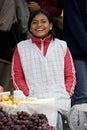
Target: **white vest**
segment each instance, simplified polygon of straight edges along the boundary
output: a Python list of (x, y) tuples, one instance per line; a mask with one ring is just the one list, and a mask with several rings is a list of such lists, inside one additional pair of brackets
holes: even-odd
[(21, 62), (24, 74), (26, 82), (29, 87), (30, 91), (30, 95), (31, 97), (46, 98), (54, 97), (58, 99), (60, 97), (61, 99), (61, 97), (65, 98), (69, 98), (69, 94), (66, 91), (66, 89), (64, 81), (64, 59), (66, 52), (66, 47), (67, 49), (66, 43), (57, 39), (53, 40), (55, 41), (52, 40), (49, 46), (47, 51), (46, 56), (43, 56), (42, 52), (40, 50), (36, 45), (32, 43), (31, 39), (19, 43), (18, 46), (18, 50), (20, 57)]

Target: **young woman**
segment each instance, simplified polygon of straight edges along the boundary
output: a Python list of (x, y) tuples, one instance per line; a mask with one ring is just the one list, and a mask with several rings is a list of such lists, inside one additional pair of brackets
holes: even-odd
[(29, 21), (29, 30), (32, 34), (32, 35), (31, 39), (23, 41), (17, 44), (17, 47), (14, 53), (12, 64), (12, 75), (15, 88), (18, 89), (22, 90), (25, 95), (27, 96), (41, 98), (50, 98), (54, 97), (56, 101), (56, 106), (58, 110), (58, 111), (63, 110), (68, 111), (70, 107), (70, 97), (73, 93), (76, 81), (75, 80), (75, 71), (71, 55), (69, 50), (67, 47), (66, 42), (63, 41), (55, 38), (53, 31), (53, 20), (49, 13), (45, 11), (41, 10), (37, 10), (31, 14)]

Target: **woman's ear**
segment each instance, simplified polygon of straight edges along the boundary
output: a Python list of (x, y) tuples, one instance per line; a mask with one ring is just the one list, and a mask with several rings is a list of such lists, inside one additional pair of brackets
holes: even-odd
[(32, 33), (31, 27), (29, 31), (31, 32), (29, 33)]
[(50, 29), (51, 31), (53, 27), (53, 23), (50, 23)]

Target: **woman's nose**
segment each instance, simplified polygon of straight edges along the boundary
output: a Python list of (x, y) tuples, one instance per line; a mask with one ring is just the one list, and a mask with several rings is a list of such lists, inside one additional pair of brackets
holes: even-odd
[(40, 22), (38, 22), (38, 26), (41, 26), (43, 24)]

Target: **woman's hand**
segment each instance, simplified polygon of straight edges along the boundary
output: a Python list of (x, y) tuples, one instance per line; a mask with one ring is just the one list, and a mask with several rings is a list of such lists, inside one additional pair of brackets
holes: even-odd
[(28, 5), (29, 11), (32, 12), (36, 10), (40, 9), (40, 7), (38, 3), (34, 2), (30, 2)]

